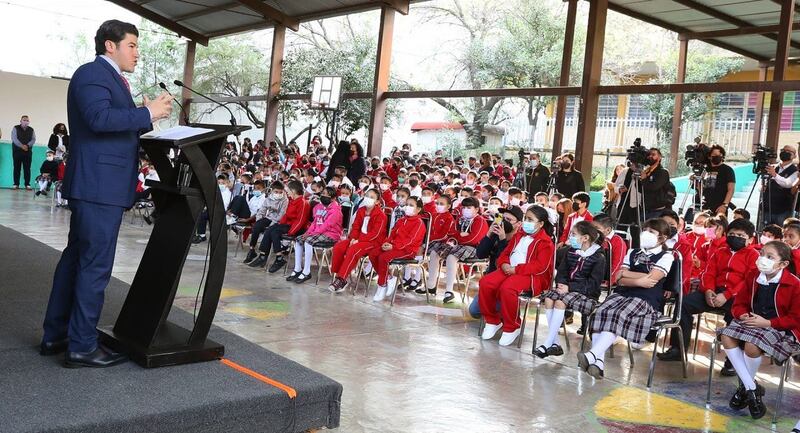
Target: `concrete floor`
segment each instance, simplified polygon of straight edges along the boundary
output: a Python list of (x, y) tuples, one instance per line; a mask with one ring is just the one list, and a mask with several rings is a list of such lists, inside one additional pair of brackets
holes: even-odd
[[(481, 341), (477, 336), (478, 322), (467, 317), (464, 304), (426, 304), (424, 298), (413, 294), (398, 295), (395, 307), (371, 302), (371, 296), (332, 295), (326, 289), (329, 279), (324, 275), (320, 285), (286, 283), (283, 278), (244, 266), (242, 252), (234, 259), (235, 243), (232, 238), (223, 294), (215, 324), (333, 378), (344, 385), (340, 432), (690, 432), (699, 431), (738, 432), (769, 431), (780, 369), (764, 361), (758, 380), (767, 386), (768, 416), (753, 422), (745, 411), (736, 413), (727, 407), (727, 401), (735, 387), (735, 379), (714, 376), (712, 410), (704, 408), (710, 334), (705, 328), (696, 360), (691, 360), (688, 379), (682, 378), (678, 363), (658, 363), (652, 392), (645, 388), (652, 345), (634, 353), (635, 366), (631, 368), (622, 339), (617, 342), (615, 359), (607, 359), (606, 378), (597, 382), (577, 369), (575, 355), (580, 343), (576, 324), (568, 327), (572, 349), (563, 356), (541, 360), (531, 355), (533, 327), (529, 325), (521, 349), (499, 347), (496, 341)], [(69, 211), (61, 208), (50, 214), (49, 199), (36, 199), (28, 192), (0, 190), (0, 223), (60, 250), (66, 245)], [(131, 282), (149, 235), (149, 227), (126, 213), (119, 240), (113, 276)], [(175, 304), (181, 308), (192, 311), (206, 244), (192, 247)], [(800, 376), (795, 368), (786, 389), (778, 431), (789, 432), (800, 414)], [(236, 353), (226, 355), (235, 361)]]

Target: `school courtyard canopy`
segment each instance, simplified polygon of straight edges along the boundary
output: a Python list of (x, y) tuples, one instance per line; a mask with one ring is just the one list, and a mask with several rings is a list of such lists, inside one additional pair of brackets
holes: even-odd
[[(196, 43), (206, 45), (211, 38), (267, 28), (274, 28), (268, 91), (266, 95), (223, 99), (223, 102), (248, 101), (267, 101), (265, 140), (270, 141), (275, 137), (279, 99), (286, 100), (307, 100), (310, 94), (280, 95), (282, 66), (286, 28), (297, 32), (301, 22), (381, 9), (374, 86), (371, 92), (345, 92), (343, 98), (372, 100), (368, 142), (369, 154), (381, 154), (386, 101), (390, 99), (427, 98), (465, 98), (479, 96), (523, 97), (528, 96), (558, 96), (552, 153), (560, 153), (564, 129), (566, 96), (579, 96), (579, 108), (576, 155), (579, 167), (586, 177), (590, 176), (599, 99), (600, 95), (631, 94), (676, 94), (676, 103), (671, 148), (672, 156), (679, 152), (680, 123), (683, 93), (759, 92), (756, 110), (754, 140), (761, 136), (765, 92), (771, 92), (765, 145), (777, 148), (784, 92), (800, 90), (800, 80), (785, 80), (788, 63), (800, 60), (800, 23), (795, 21), (795, 14), (800, 9), (794, 0), (587, 0), (589, 6), (583, 73), (580, 86), (568, 86), (578, 0), (564, 0), (568, 7), (560, 83), (559, 87), (459, 90), (388, 91), (394, 21), (396, 13), (409, 14), (411, 0), (237, 0), (108, 0), (189, 39), (183, 81), (189, 85), (192, 81)], [(678, 33), (679, 47), (677, 82), (669, 84), (626, 85), (600, 85), (607, 14), (609, 9)], [(759, 80), (729, 83), (684, 83), (689, 40), (700, 40), (757, 61), (760, 66)], [(192, 100), (185, 89), (182, 96), (187, 110)], [(670, 170), (674, 170), (678, 158), (671, 158)]]

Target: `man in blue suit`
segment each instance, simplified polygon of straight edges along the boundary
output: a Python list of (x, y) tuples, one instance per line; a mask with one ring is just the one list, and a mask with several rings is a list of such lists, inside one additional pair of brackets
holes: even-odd
[(98, 345), (97, 325), (103, 305), (105, 289), (111, 277), (118, 234), (124, 211), (133, 205), (137, 173), (139, 133), (152, 129), (152, 122), (170, 116), (172, 97), (164, 93), (151, 102), (145, 97), (145, 106), (137, 108), (132, 98), (129, 85), (122, 72), (133, 73), (138, 60), (138, 30), (131, 24), (111, 20), (102, 24), (95, 37), (97, 59), (78, 68), (70, 81), (67, 104), (71, 136), (70, 159), (62, 186), (62, 195), (69, 200), (71, 215), (68, 243), (55, 270), (53, 285), (44, 322), (44, 334), (40, 349), (41, 355), (52, 355), (66, 351), (65, 367), (108, 367), (125, 361), (126, 357)]

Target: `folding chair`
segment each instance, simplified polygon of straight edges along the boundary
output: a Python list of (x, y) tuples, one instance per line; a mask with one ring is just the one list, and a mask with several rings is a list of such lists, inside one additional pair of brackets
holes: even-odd
[[(462, 303), (467, 303), (469, 300), (469, 291), (473, 277), (475, 277), (476, 273), (481, 277), (485, 274), (485, 270), (489, 267), (489, 259), (482, 259), (475, 257), (457, 262), (457, 275), (464, 286), (464, 290), (461, 294)], [(465, 266), (468, 270), (464, 270)]]
[[(331, 264), (332, 256), (331, 258), (332, 250), (337, 241), (323, 241), (312, 245), (314, 256), (318, 266), (316, 284), (319, 284), (321, 274), (323, 269), (327, 269), (330, 276), (332, 276)], [(343, 219), (342, 223), (345, 234), (349, 232), (352, 221), (353, 206), (343, 206), (342, 211)]]
[[(426, 230), (423, 247), (423, 252), (420, 260), (415, 257), (404, 259), (394, 259), (389, 264), (390, 270), (390, 274), (396, 274), (399, 269), (403, 274), (408, 267), (421, 269), (420, 270), (424, 282), (425, 278), (425, 265), (428, 261), (428, 252), (430, 241), (430, 236), (432, 224), (432, 219), (429, 214), (428, 217), (423, 219)], [(392, 307), (398, 290), (396, 286), (389, 305)], [(429, 294), (426, 290), (426, 302), (430, 302)], [(396, 275), (399, 282), (400, 275)]]

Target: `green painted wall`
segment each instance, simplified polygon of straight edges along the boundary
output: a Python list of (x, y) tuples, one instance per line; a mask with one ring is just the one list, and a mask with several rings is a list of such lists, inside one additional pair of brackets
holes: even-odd
[[(13, 168), (12, 145), (10, 142), (0, 142), (0, 188), (9, 188), (13, 186)], [(41, 164), (45, 159), (47, 148), (46, 144), (39, 143), (33, 146), (33, 154), (31, 168), (31, 184), (34, 185), (34, 180), (38, 175)], [(24, 179), (21, 172), (20, 180), (20, 184), (24, 184)]]

